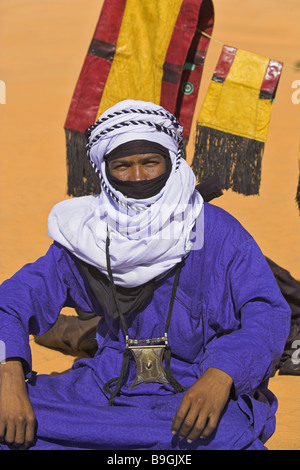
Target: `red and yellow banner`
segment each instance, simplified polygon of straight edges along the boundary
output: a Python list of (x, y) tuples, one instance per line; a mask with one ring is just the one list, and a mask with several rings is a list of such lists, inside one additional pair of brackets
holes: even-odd
[(160, 104), (178, 118), (184, 129), (184, 140), (188, 140), (199, 88), (206, 54), (210, 39), (202, 34), (201, 30), (209, 35), (212, 33), (214, 17), (212, 0), (145, 0), (106, 0), (104, 4), (72, 98), (65, 125), (67, 140), (68, 184), (68, 194), (77, 196), (100, 191), (99, 183), (91, 171), (84, 150), (84, 132), (107, 108), (124, 99), (139, 99)]
[(206, 96), (197, 120), (197, 131), (194, 156), (192, 167), (199, 180), (203, 181), (214, 174), (218, 174), (223, 189), (231, 189), (244, 195), (258, 194), (259, 190), (261, 174), (261, 161), (268, 132), (272, 108), (283, 65), (281, 62), (262, 57), (255, 54), (224, 45)]

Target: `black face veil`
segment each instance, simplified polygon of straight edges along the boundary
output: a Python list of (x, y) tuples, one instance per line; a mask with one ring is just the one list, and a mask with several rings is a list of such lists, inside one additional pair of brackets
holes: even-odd
[[(149, 198), (159, 193), (166, 183), (171, 172), (172, 166), (169, 151), (161, 145), (157, 143), (144, 140), (136, 140), (127, 142), (117, 147), (108, 154), (106, 154), (104, 158), (106, 162), (106, 175), (108, 180), (113, 187), (124, 194), (127, 198), (142, 199)], [(144, 153), (155, 153), (164, 157), (166, 162), (166, 171), (161, 175), (150, 180), (140, 181), (123, 181), (111, 175), (108, 163), (116, 159)]]

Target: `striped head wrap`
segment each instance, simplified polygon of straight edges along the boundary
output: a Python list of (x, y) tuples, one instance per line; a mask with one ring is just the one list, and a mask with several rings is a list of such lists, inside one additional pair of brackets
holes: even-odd
[[(183, 136), (182, 135), (182, 128), (175, 116), (170, 113), (160, 106), (149, 102), (130, 100), (124, 100), (114, 106), (101, 115), (99, 119), (91, 126), (86, 131), (86, 136), (88, 141), (86, 149), (91, 164), (94, 170), (99, 177), (102, 187), (110, 196), (121, 204), (135, 209), (137, 206), (126, 199), (110, 185), (106, 176), (105, 165), (105, 156), (124, 143), (142, 139), (153, 143), (157, 143), (169, 150), (171, 160), (174, 171), (178, 170), (181, 161)], [(141, 210), (140, 204), (137, 210)]]

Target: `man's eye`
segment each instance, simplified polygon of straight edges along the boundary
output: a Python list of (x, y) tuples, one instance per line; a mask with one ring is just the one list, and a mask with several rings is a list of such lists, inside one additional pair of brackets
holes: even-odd
[(116, 170), (119, 170), (128, 168), (128, 166), (124, 164), (120, 164), (116, 166), (112, 169)]

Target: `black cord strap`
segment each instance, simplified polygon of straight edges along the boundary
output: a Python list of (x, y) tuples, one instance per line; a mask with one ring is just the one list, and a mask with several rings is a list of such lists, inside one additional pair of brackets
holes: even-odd
[[(164, 358), (165, 360), (165, 372), (170, 385), (174, 388), (177, 393), (180, 393), (184, 391), (184, 387), (175, 379), (170, 370), (171, 353), (171, 349), (167, 341), (167, 346), (165, 350)], [(181, 270), (181, 262), (176, 267), (175, 277), (174, 279), (168, 313), (165, 328), (165, 336), (167, 337), (168, 330), (171, 318), (177, 287), (179, 282), (179, 278)]]
[(110, 240), (109, 235), (109, 230), (107, 226), (106, 250), (106, 258), (107, 268), (110, 280), (113, 293), (114, 300), (117, 308), (117, 311), (119, 315), (125, 332), (126, 338), (128, 338), (128, 329), (123, 315), (121, 311), (120, 305), (117, 297), (117, 293), (115, 284), (113, 278), (110, 260), (109, 251)]
[[(125, 342), (126, 346), (123, 355), (122, 365), (119, 377), (111, 379), (104, 385), (103, 390), (111, 395), (109, 399), (109, 405), (113, 406), (113, 400), (118, 394), (122, 386), (124, 378), (128, 369), (130, 352), (129, 344), (142, 343), (142, 342), (147, 344), (151, 343), (164, 341), (166, 346), (164, 355), (165, 363), (165, 373), (169, 383), (177, 393), (183, 392), (184, 388), (173, 376), (170, 371), (171, 349), (168, 343), (168, 337), (167, 335), (173, 309), (174, 302), (180, 274), (181, 270), (181, 263), (177, 264), (170, 302), (165, 327), (165, 333), (164, 337), (151, 339), (142, 341), (140, 340), (137, 341), (129, 339), (128, 328), (121, 310), (117, 295), (116, 287), (113, 278), (110, 260), (109, 251), (110, 240), (108, 227), (107, 227), (106, 250), (106, 255), (107, 269), (111, 284), (114, 299), (118, 313), (120, 317), (125, 334)], [(115, 388), (111, 392), (110, 385), (116, 382)]]

